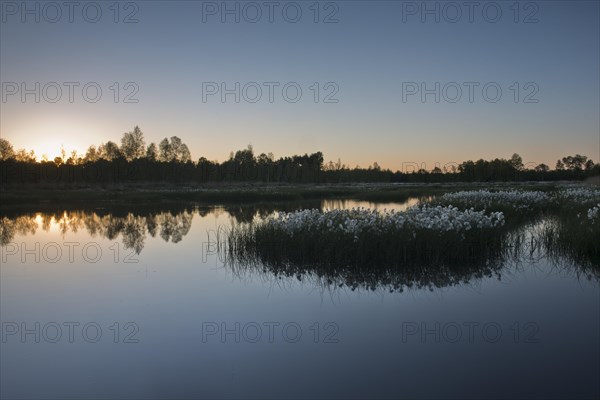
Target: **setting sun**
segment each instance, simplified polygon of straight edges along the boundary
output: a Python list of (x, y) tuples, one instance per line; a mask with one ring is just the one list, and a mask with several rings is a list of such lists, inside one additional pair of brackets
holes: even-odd
[(45, 122), (26, 121), (12, 132), (15, 136), (13, 143), (15, 150), (23, 149), (35, 151), (36, 161), (42, 161), (45, 156), (48, 160), (52, 160), (56, 157), (61, 157), (61, 149), (64, 149), (66, 156), (70, 156), (72, 151), (75, 150), (79, 156), (85, 155), (87, 148), (90, 144), (77, 132), (91, 131), (85, 125), (76, 118), (69, 121), (64, 121), (55, 117), (44, 121)]

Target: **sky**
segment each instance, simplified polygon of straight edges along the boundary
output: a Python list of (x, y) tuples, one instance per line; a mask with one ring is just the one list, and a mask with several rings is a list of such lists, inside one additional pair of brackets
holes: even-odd
[(223, 161), (231, 152), (252, 144), (256, 153), (272, 152), (276, 157), (322, 151), (326, 161), (339, 159), (348, 166), (377, 164), (395, 170), (412, 170), (415, 165), (429, 169), (470, 159), (508, 158), (517, 151), (527, 163), (553, 165), (559, 157), (580, 153), (600, 162), (600, 9), (598, 1), (508, 1), (450, 2), (370, 1), (222, 2), (180, 1), (12, 2), (0, 1), (0, 79), (2, 83), (0, 134), (17, 148), (35, 149), (37, 155), (58, 156), (61, 146), (83, 153), (89, 145), (110, 141), (120, 142), (121, 135), (139, 124), (148, 143), (177, 135), (189, 146), (194, 160), (201, 157)]

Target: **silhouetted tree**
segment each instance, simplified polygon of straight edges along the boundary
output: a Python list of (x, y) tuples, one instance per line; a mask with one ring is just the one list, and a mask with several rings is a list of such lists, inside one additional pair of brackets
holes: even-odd
[(108, 161), (112, 161), (122, 156), (119, 148), (117, 144), (109, 140), (106, 144), (101, 144), (98, 149), (99, 157)]
[(520, 155), (516, 153), (514, 153), (511, 158), (509, 162), (511, 166), (517, 170), (519, 170), (523, 169), (523, 163), (522, 159)]
[(169, 162), (174, 160), (175, 156), (168, 138), (164, 138), (159, 144), (159, 160), (165, 162)]
[(84, 158), (84, 162), (96, 162), (100, 157), (95, 145), (90, 145), (86, 152), (86, 154)]
[(188, 147), (182, 142), (180, 138), (176, 136), (172, 136), (170, 139), (164, 138), (159, 144), (159, 160), (165, 162), (171, 162), (175, 161), (179, 162), (184, 163), (191, 161), (191, 154)]
[(578, 171), (583, 169), (583, 166), (586, 162), (588, 157), (577, 154), (575, 156), (571, 156), (563, 157), (562, 160), (566, 169), (571, 170), (576, 170)]
[(76, 150), (72, 150), (71, 153), (70, 157), (68, 158), (67, 159), (65, 163), (69, 165), (75, 165), (79, 163), (81, 159), (78, 155)]
[(188, 147), (186, 144), (182, 143), (177, 150), (177, 159), (179, 162), (186, 163), (191, 161), (191, 152), (190, 152)]
[(585, 170), (588, 171), (592, 170), (593, 169), (595, 165), (592, 159), (588, 159), (585, 163)]
[(539, 164), (535, 167), (535, 171), (538, 172), (542, 172), (544, 173), (549, 171), (549, 166), (543, 163)]
[(135, 159), (144, 157), (145, 153), (145, 141), (142, 132), (138, 126), (135, 126), (133, 131), (124, 133), (121, 142), (121, 153), (123, 157), (130, 161)]
[(158, 152), (157, 147), (155, 143), (149, 143), (151, 144), (147, 147), (146, 154), (146, 158), (150, 161), (157, 161), (158, 157)]
[(0, 161), (4, 161), (6, 160), (13, 159), (15, 156), (14, 150), (12, 144), (7, 140), (0, 138)]
[(19, 149), (16, 153), (14, 157), (16, 161), (18, 161), (28, 163), (32, 163), (36, 162), (36, 159), (35, 152), (32, 150), (28, 152), (24, 149)]

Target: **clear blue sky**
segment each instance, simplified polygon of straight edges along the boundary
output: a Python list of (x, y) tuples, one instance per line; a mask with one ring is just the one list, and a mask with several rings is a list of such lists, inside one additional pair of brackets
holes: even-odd
[[(319, 23), (315, 23), (314, 1), (300, 1), (288, 6), (283, 16), (284, 1), (274, 8), (273, 22), (269, 22), (268, 7), (258, 1), (263, 17), (251, 24), (257, 10), (239, 1), (240, 23), (234, 22), (235, 15), (212, 14), (214, 2), (138, 1), (136, 8), (121, 3), (117, 24), (111, 1), (99, 1), (87, 8), (87, 20), (94, 18), (97, 3), (103, 12), (98, 23), (85, 21), (82, 2), (75, 9), (71, 23), (65, 6), (57, 18), (55, 9), (38, 2), (40, 22), (35, 22), (36, 13), (22, 15), (21, 2), (2, 2), (0, 37), (0, 74), (5, 98), (1, 104), (0, 135), (20, 147), (55, 156), (61, 147), (83, 151), (91, 144), (120, 140), (121, 134), (139, 124), (149, 142), (177, 134), (189, 146), (194, 158), (225, 159), (231, 151), (253, 144), (256, 152), (273, 152), (277, 156), (323, 150), (326, 160), (341, 158), (348, 165), (373, 163), (400, 170), (404, 163), (426, 163), (426, 167), (468, 159), (506, 157), (517, 151), (527, 161), (553, 165), (557, 158), (580, 152), (600, 162), (600, 54), (599, 1), (554, 1), (520, 2), (516, 16), (514, 1), (479, 2), (470, 20), (469, 9), (459, 1), (461, 16), (446, 2), (425, 2), (429, 9), (440, 8), (438, 24), (432, 14), (421, 15), (421, 2), (383, 1), (319, 2)], [(219, 94), (203, 98), (203, 82), (224, 82), (232, 89), (236, 83), (258, 82), (263, 88), (262, 98), (254, 104), (229, 94), (223, 104)], [(9, 94), (11, 82), (28, 84), (58, 82), (62, 87), (62, 98), (54, 104), (46, 100), (55, 94), (52, 84), (37, 104), (32, 93), (21, 102), (21, 93)], [(405, 95), (411, 84), (406, 82), (424, 83), (431, 89), (439, 81), (441, 90), (439, 104), (433, 95)], [(296, 82), (303, 90), (300, 101), (291, 103), (284, 100), (280, 89), (287, 82)], [(81, 86), (94, 81), (104, 90), (97, 104), (84, 101)], [(136, 82), (138, 103), (123, 103), (126, 82)], [(486, 92), (492, 97), (499, 86), (503, 95), (496, 104), (486, 100), (481, 88), (489, 81), (495, 84)], [(70, 104), (66, 82), (80, 82)], [(270, 104), (266, 82), (280, 82)], [(471, 104), (465, 82), (478, 82)], [(324, 103), (323, 98), (337, 86), (336, 103)], [(113, 82), (120, 83), (119, 102), (114, 102)], [(298, 23), (288, 22), (295, 17), (296, 3), (303, 12)], [(462, 97), (455, 103), (448, 101), (456, 96), (456, 84), (462, 87)], [(320, 82), (319, 103), (314, 98), (314, 82)], [(121, 22), (132, 12), (138, 23)], [(330, 13), (337, 23), (322, 23)], [(518, 102), (514, 101), (516, 81), (519, 87)], [(247, 97), (253, 97), (256, 89), (248, 87)], [(492, 23), (499, 8), (503, 14)], [(227, 2), (227, 7), (233, 9), (237, 2)], [(538, 103), (526, 103), (524, 99), (537, 99)], [(26, 6), (35, 10), (36, 1)]]

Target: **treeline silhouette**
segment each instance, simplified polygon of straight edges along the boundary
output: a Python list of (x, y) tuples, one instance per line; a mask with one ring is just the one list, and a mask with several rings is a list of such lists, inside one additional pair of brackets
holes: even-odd
[(60, 156), (50, 160), (45, 157), (38, 161), (33, 151), (15, 150), (7, 140), (0, 138), (0, 183), (90, 183), (163, 182), (173, 183), (186, 182), (252, 182), (303, 183), (378, 182), (431, 183), (454, 182), (533, 181), (580, 180), (600, 175), (600, 165), (582, 155), (567, 156), (557, 161), (553, 170), (546, 164), (525, 166), (521, 157), (516, 153), (509, 159), (467, 161), (438, 166), (428, 171), (415, 164), (406, 164), (407, 171), (394, 171), (383, 169), (376, 163), (366, 168), (357, 167), (352, 168), (338, 161), (325, 163), (321, 152), (275, 159), (271, 153), (255, 155), (252, 146), (231, 153), (229, 159), (223, 162), (211, 161), (202, 156), (194, 163), (187, 145), (178, 137), (165, 138), (157, 145), (151, 142), (147, 147), (142, 132), (137, 125), (133, 131), (124, 133), (120, 145), (110, 141), (97, 146), (91, 145), (83, 156), (74, 151), (68, 155), (63, 149)]

